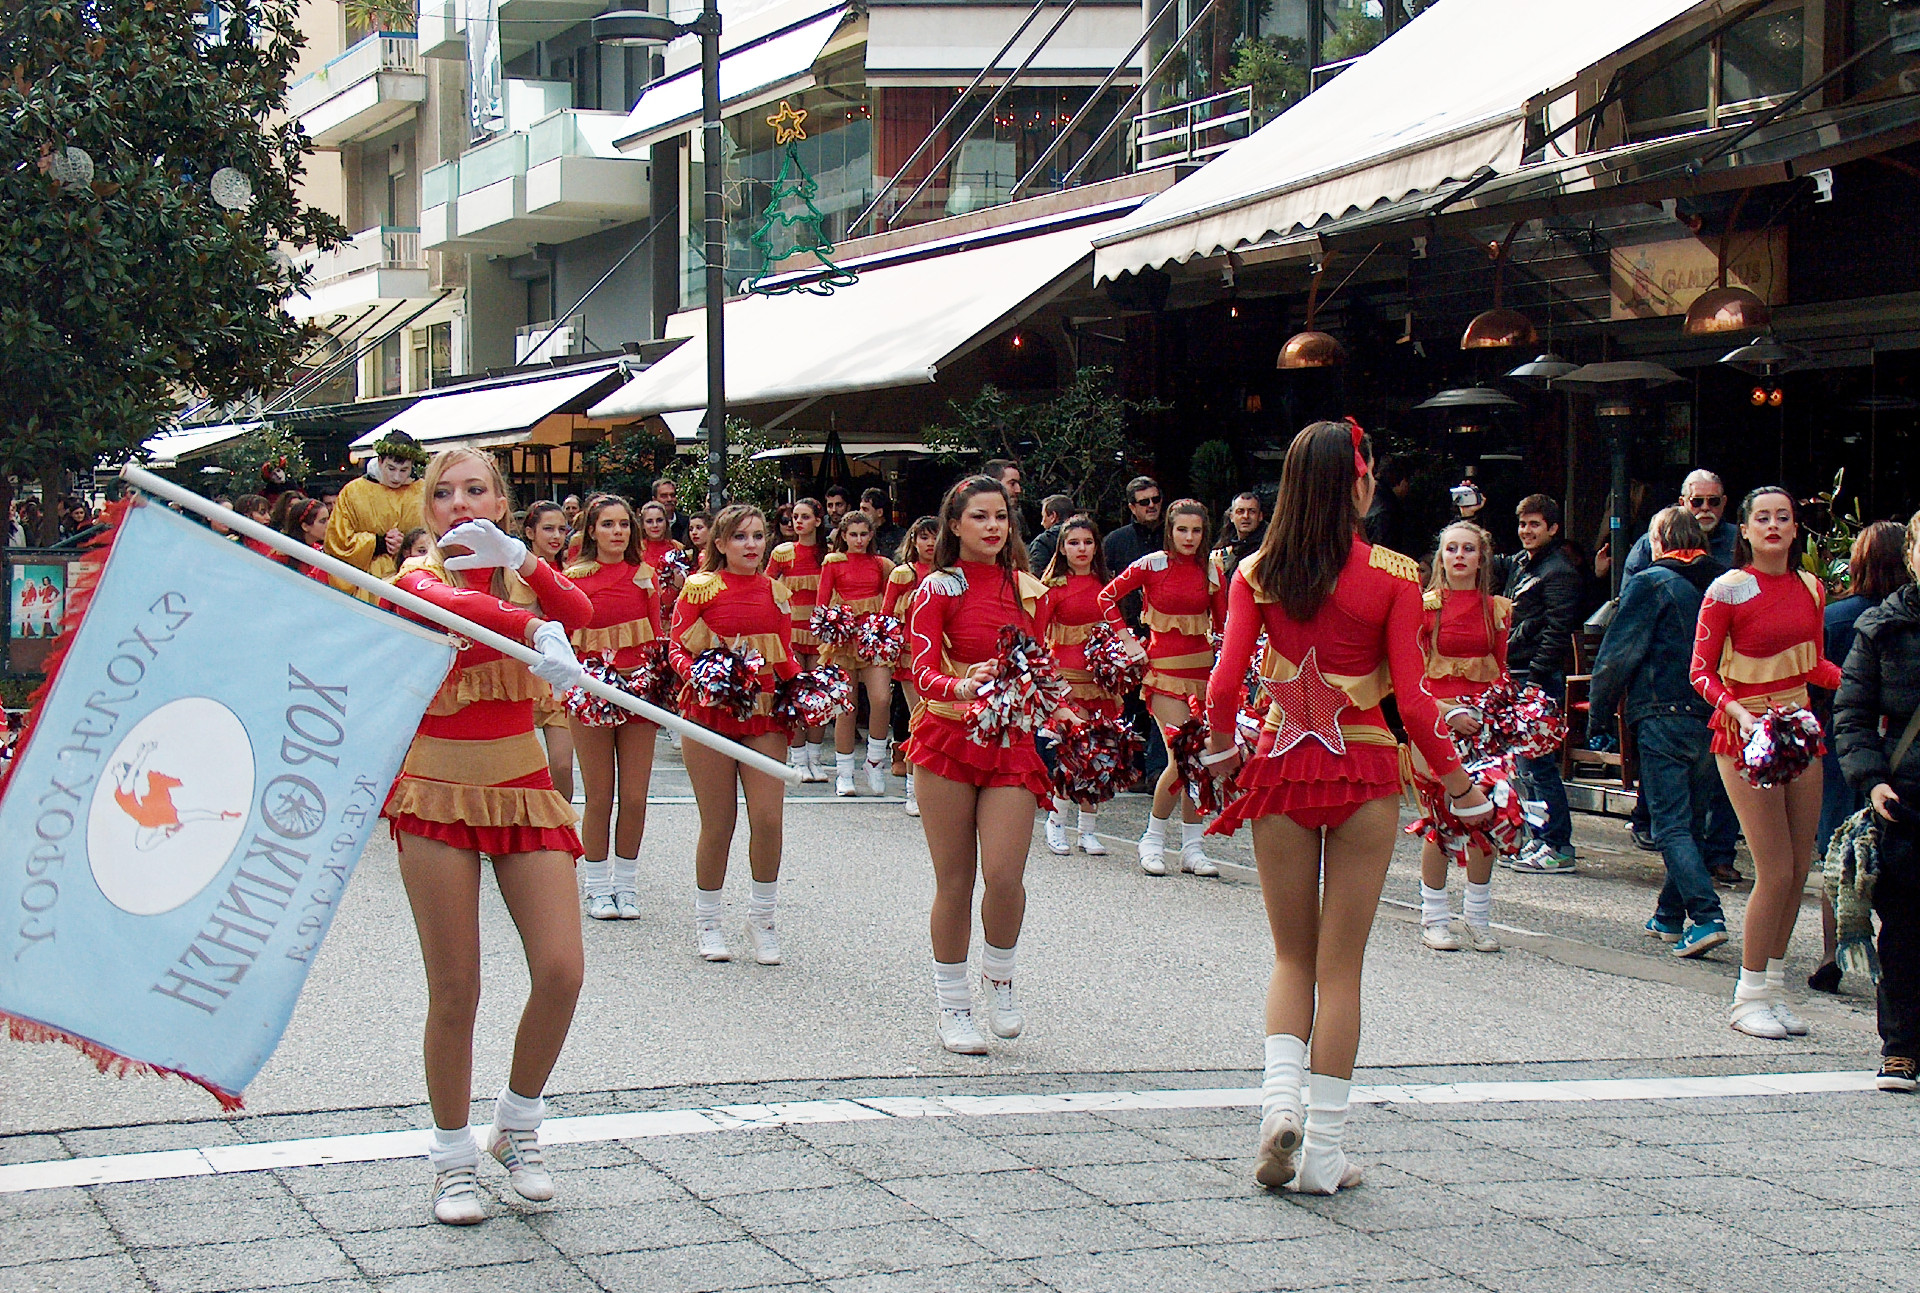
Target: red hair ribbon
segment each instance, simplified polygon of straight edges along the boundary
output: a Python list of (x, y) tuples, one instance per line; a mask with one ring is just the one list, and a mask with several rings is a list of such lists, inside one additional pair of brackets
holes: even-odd
[(1364, 478), (1368, 472), (1368, 467), (1362, 452), (1363, 429), (1354, 417), (1349, 415), (1345, 419), (1350, 429), (1354, 454), (1354, 464), (1357, 478)]

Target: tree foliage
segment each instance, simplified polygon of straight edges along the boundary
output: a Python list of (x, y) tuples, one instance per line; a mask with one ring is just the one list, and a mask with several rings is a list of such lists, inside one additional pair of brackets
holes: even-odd
[[(309, 337), (280, 307), (302, 278), (279, 249), (282, 244), (333, 246), (346, 234), (337, 219), (301, 204), (294, 188), (312, 145), (283, 114), (287, 79), (303, 39), (295, 24), (300, 0), (223, 0), (224, 29), (207, 33), (196, 22), (201, 0), (25, 0), (0, 7), (0, 349), (0, 405), (4, 405), (0, 477), (34, 476), (57, 485), (59, 471), (134, 452), (186, 400), (235, 401), (284, 381)], [(251, 185), (251, 202), (231, 211), (213, 201), (210, 180), (221, 167), (239, 171)], [(91, 182), (75, 182), (72, 148), (92, 159)]]
[(1309, 81), (1306, 43), (1299, 39), (1277, 36), (1244, 37), (1235, 42), (1225, 83), (1229, 88), (1250, 87), (1257, 119), (1262, 121), (1285, 111), (1306, 95)]
[[(708, 465), (704, 436), (684, 453), (672, 441), (631, 430), (593, 446), (585, 455), (600, 487), (640, 503), (650, 496), (652, 480), (663, 476), (676, 482), (683, 512), (705, 510), (708, 493)], [(788, 437), (754, 428), (742, 419), (728, 418), (729, 464), (727, 483), (730, 501), (750, 502), (767, 510), (779, 504), (784, 484), (777, 459), (754, 459), (754, 454), (789, 443)]]

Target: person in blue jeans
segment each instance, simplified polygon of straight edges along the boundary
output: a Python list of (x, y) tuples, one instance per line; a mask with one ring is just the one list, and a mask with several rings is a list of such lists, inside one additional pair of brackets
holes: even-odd
[(1610, 714), (1625, 694), (1624, 721), (1632, 726), (1639, 749), (1641, 793), (1649, 808), (1652, 833), (1665, 862), (1667, 878), (1646, 931), (1671, 945), (1675, 957), (1696, 957), (1728, 941), (1724, 913), (1713, 882), (1712, 867), (1732, 862), (1739, 827), (1710, 749), (1709, 707), (1688, 680), (1694, 631), (1705, 589), (1726, 567), (1710, 556), (1701, 526), (1683, 505), (1658, 512), (1649, 526), (1653, 563), (1623, 585), (1621, 599), (1595, 662), (1590, 689), (1591, 715)]

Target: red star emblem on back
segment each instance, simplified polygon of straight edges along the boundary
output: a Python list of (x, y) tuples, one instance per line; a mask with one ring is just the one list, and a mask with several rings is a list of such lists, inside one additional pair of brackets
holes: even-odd
[(1279, 757), (1308, 737), (1316, 738), (1331, 752), (1343, 755), (1347, 750), (1339, 722), (1340, 713), (1353, 704), (1346, 693), (1326, 681), (1317, 665), (1317, 648), (1309, 648), (1294, 677), (1286, 681), (1264, 680), (1261, 685), (1263, 696), (1280, 707), (1280, 723), (1268, 757)]

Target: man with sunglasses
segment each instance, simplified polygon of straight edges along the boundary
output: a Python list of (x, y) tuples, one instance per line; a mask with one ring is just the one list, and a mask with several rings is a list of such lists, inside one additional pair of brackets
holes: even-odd
[[(1727, 506), (1726, 490), (1720, 478), (1710, 470), (1696, 469), (1683, 480), (1678, 503), (1688, 509), (1707, 536), (1709, 556), (1731, 570), (1738, 527), (1720, 524)], [(1649, 538), (1643, 533), (1634, 543), (1624, 565), (1622, 577), (1623, 582), (1650, 567), (1653, 559)]]

